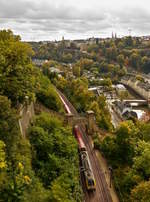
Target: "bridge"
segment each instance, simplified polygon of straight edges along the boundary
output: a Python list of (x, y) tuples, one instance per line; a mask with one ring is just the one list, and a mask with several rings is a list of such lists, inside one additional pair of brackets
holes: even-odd
[(148, 105), (148, 101), (143, 99), (144, 100), (140, 99), (125, 99), (127, 100), (122, 100), (126, 103), (130, 103), (132, 107), (133, 106), (139, 106)]

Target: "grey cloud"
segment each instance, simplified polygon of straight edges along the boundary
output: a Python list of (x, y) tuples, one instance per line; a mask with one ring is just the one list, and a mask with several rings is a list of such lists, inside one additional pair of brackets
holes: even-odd
[(137, 20), (141, 22), (144, 21), (148, 21), (149, 18), (150, 20), (150, 12), (149, 12), (146, 10), (142, 8), (138, 8), (138, 7), (136, 8), (131, 8), (133, 9), (127, 8), (123, 10), (119, 11), (118, 11), (114, 13), (112, 13), (113, 15), (118, 17), (121, 23), (128, 22), (128, 23), (132, 21), (136, 21)]
[(0, 17), (3, 18), (11, 18), (20, 17), (25, 16), (28, 11), (32, 6), (32, 3), (30, 2), (28, 2), (20, 0), (14, 0), (10, 1), (0, 0)]
[(75, 20), (65, 20), (67, 21), (59, 20), (47, 20), (43, 21), (42, 19), (41, 23), (38, 19), (37, 23), (35, 20), (33, 25), (31, 22), (32, 26), (32, 29), (35, 30), (53, 31), (62, 30), (66, 30), (70, 32), (78, 32), (82, 33), (87, 31), (96, 30), (99, 28), (99, 29), (103, 29), (108, 27), (108, 23), (104, 21), (97, 22), (96, 20), (95, 22), (93, 21)]
[(45, 0), (41, 2), (36, 1), (36, 4), (35, 2), (19, 0), (14, 0), (10, 1), (0, 0), (0, 17), (3, 18), (14, 18), (19, 17), (17, 18), (37, 19), (85, 19), (85, 20), (90, 18), (91, 19), (96, 20), (96, 19), (100, 20), (105, 18), (105, 14), (104, 14), (97, 9), (95, 8), (93, 13), (93, 8), (84, 10), (85, 9), (80, 9), (72, 6), (72, 5), (63, 4), (56, 6), (55, 5), (55, 4)]
[[(129, 27), (133, 29), (137, 35), (138, 34), (143, 32), (149, 33), (149, 29), (150, 9), (147, 9), (147, 6), (135, 5), (131, 4), (129, 0), (126, 0), (126, 4), (125, 6), (116, 0), (111, 0), (116, 3), (114, 7), (112, 2), (109, 6), (109, 1), (105, 0), (107, 4), (101, 3), (95, 4), (99, 1), (93, 0), (89, 2), (88, 1), (82, 0), (82, 2), (77, 0), (67, 0), (63, 4), (64, 0), (56, 0), (52, 2), (51, 0), (14, 0), (8, 1), (4, 0), (0, 0), (0, 25), (2, 29), (7, 27), (13, 29), (15, 32), (22, 33), (24, 38), (29, 38), (29, 33), (37, 37), (39, 32), (39, 36), (43, 38), (42, 34), (46, 36), (51, 35), (55, 37), (55, 33), (66, 33), (67, 35), (74, 36), (84, 35), (100, 33), (107, 35), (113, 30), (122, 33), (126, 33), (126, 31)], [(83, 3), (85, 1), (85, 6)]]

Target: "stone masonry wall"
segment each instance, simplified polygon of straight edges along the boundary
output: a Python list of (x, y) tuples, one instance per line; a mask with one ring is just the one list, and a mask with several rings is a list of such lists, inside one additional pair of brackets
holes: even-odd
[(26, 105), (22, 106), (20, 110), (18, 111), (20, 111), (19, 115), (20, 113), (19, 125), (22, 136), (24, 137), (26, 136), (28, 125), (29, 127), (30, 122), (35, 114), (34, 111), (34, 106), (33, 101), (30, 105)]

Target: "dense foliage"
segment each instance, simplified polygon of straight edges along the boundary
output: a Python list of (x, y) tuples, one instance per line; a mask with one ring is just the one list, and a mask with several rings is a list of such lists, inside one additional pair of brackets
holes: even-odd
[(37, 72), (38, 73), (37, 76), (37, 80), (36, 78), (37, 82), (36, 95), (37, 100), (40, 102), (46, 107), (53, 110), (58, 112), (58, 111), (62, 112), (63, 110), (63, 106), (61, 101), (55, 88), (51, 83), (49, 79), (41, 73)]
[(113, 174), (115, 185), (120, 197), (120, 201), (127, 202), (133, 201), (134, 202), (138, 201), (149, 202), (150, 194), (149, 190), (150, 188), (149, 184), (150, 172), (149, 166), (150, 158), (150, 144), (149, 139), (150, 135), (150, 124), (144, 124), (142, 123), (134, 124), (131, 122), (126, 122), (121, 124), (119, 128), (117, 128), (113, 135), (114, 136), (109, 136), (105, 137), (101, 143), (96, 142), (96, 147), (102, 151), (106, 157), (113, 168)]
[(82, 75), (87, 71), (91, 72), (95, 78), (100, 76), (101, 77), (108, 77), (112, 79), (112, 81), (117, 82), (121, 76), (125, 75), (127, 71), (138, 71), (148, 73), (150, 72), (149, 63), (150, 65), (150, 53), (149, 49), (150, 45), (149, 42), (145, 42), (140, 38), (133, 38), (130, 36), (122, 38), (115, 38), (97, 41), (92, 44), (87, 40), (81, 43), (81, 44), (75, 41), (73, 42), (65, 41), (65, 40), (57, 42), (58, 43), (50, 42), (45, 44), (41, 42), (37, 43), (31, 43), (32, 46), (36, 53), (35, 52), (34, 58), (52, 60), (54, 60), (60, 63), (73, 64), (72, 69), (74, 75), (78, 77)]
[(29, 201), (36, 202), (38, 197), (39, 202), (53, 201), (58, 202), (63, 199), (63, 201), (80, 201), (81, 193), (79, 182), (78, 159), (78, 155), (77, 144), (69, 128), (64, 128), (59, 120), (49, 114), (43, 114), (37, 117), (30, 130), (29, 138), (30, 142), (26, 139), (22, 139), (18, 126), (18, 117), (16, 111), (11, 108), (10, 101), (5, 97), (0, 96), (0, 102), (1, 106), (0, 113), (0, 201), (6, 201), (25, 202)]
[(76, 140), (74, 138), (70, 129), (68, 128), (64, 128), (59, 120), (54, 117), (50, 117), (49, 114), (44, 114), (37, 116), (30, 130), (29, 138), (31, 142), (33, 149), (33, 166), (36, 173), (43, 183), (46, 188), (50, 188), (51, 192), (51, 201), (58, 201), (62, 200), (63, 201), (80, 201), (80, 194), (79, 177), (78, 164), (79, 166), (78, 157), (78, 153)]
[(1, 96), (0, 99), (0, 107), (1, 105), (0, 112), (0, 200), (5, 202), (6, 201), (17, 201), (15, 202), (23, 201), (25, 202), (30, 201), (37, 202), (37, 195), (39, 195), (39, 202), (47, 201), (48, 197), (48, 191), (44, 189), (42, 185), (39, 181), (32, 169), (31, 162), (31, 157), (32, 159), (31, 153), (30, 144), (28, 140), (22, 139), (19, 129), (18, 124), (18, 116), (16, 110), (11, 108), (11, 104), (7, 97)]
[(11, 100), (13, 104), (23, 103), (25, 100), (27, 96), (29, 100), (34, 100), (34, 90), (35, 80), (34, 73), (34, 69), (31, 63), (31, 56), (33, 53), (31, 48), (28, 44), (20, 42), (20, 37), (18, 36), (14, 36), (12, 32), (11, 31), (7, 31), (3, 30), (5, 31), (0, 31), (0, 94), (2, 94), (6, 96)]
[(65, 93), (65, 95), (69, 98), (71, 102), (80, 113), (84, 113), (89, 110), (93, 110), (95, 113), (96, 118), (98, 125), (102, 128), (107, 130), (111, 130), (112, 129), (111, 120), (110, 114), (106, 103), (106, 99), (103, 95), (98, 97), (95, 96), (95, 94), (88, 90), (88, 80), (85, 78), (80, 78), (72, 80), (67, 80), (62, 77), (63, 78), (59, 78), (54, 81), (56, 86)]
[(47, 43), (45, 44), (41, 42), (37, 43), (38, 42), (30, 42), (31, 46), (32, 46), (35, 53), (34, 57), (32, 58), (45, 59), (52, 60), (56, 60), (60, 62), (70, 63), (80, 58), (80, 52), (79, 50), (74, 43), (71, 43), (69, 49), (67, 46), (64, 40), (63, 40), (58, 43), (56, 43), (56, 45), (53, 43)]
[(20, 41), (20, 37), (15, 35), (9, 30), (0, 31), (0, 95), (4, 95), (7, 96), (15, 107), (19, 105), (18, 104), (26, 102), (28, 99), (28, 102), (35, 100), (35, 96), (48, 107), (58, 111), (61, 109), (61, 104), (58, 96), (55, 89), (51, 84), (49, 80), (32, 65), (31, 57), (33, 54), (31, 47), (27, 44)]
[(29, 104), (36, 99), (50, 109), (62, 112), (62, 105), (56, 90), (47, 77), (44, 76), (37, 68), (32, 65), (31, 58), (32, 50), (30, 46), (20, 41), (20, 37), (15, 35), (9, 30), (0, 31), (0, 201), (5, 202), (59, 202), (63, 200), (64, 202), (80, 201), (81, 193), (79, 182), (78, 159), (77, 144), (69, 128), (63, 127), (62, 123), (54, 117), (50, 118), (51, 114), (43, 114), (36, 118), (30, 130), (29, 138), (23, 138), (20, 133), (19, 122), (20, 117), (19, 112), (19, 108), (20, 104), (24, 105)]

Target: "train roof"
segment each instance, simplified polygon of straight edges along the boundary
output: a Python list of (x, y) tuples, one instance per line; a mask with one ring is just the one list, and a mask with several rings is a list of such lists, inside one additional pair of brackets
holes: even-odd
[(78, 142), (79, 146), (80, 149), (85, 148), (86, 148), (84, 143), (82, 139), (82, 135), (78, 126), (76, 126), (74, 127), (75, 131), (75, 135)]
[(69, 115), (70, 114), (71, 114), (70, 108), (68, 106), (60, 94), (59, 95), (59, 96), (64, 105), (65, 109)]
[(77, 141), (78, 139), (79, 147), (81, 148), (85, 148), (85, 145), (81, 137), (81, 136), (82, 135), (78, 136)]

